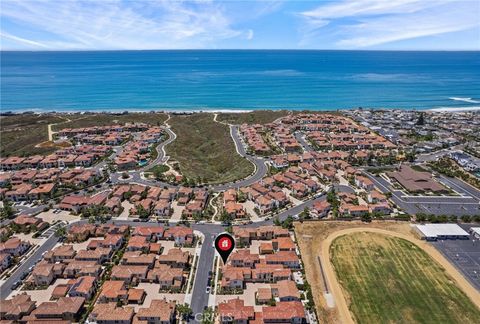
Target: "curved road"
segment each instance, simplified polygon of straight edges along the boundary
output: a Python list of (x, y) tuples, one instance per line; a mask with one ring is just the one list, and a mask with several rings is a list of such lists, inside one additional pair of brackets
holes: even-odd
[[(248, 155), (239, 133), (238, 126), (236, 125), (230, 125), (230, 133), (236, 147), (236, 150), (239, 155), (253, 163), (255, 167), (255, 172), (251, 175), (244, 179), (229, 183), (205, 186), (214, 191), (224, 191), (232, 188), (236, 189), (253, 184), (263, 178), (266, 174), (268, 170), (264, 159), (254, 156)], [(161, 181), (141, 178), (140, 173), (150, 168), (155, 165), (166, 162), (168, 159), (164, 147), (173, 142), (176, 138), (176, 134), (168, 128), (164, 128), (170, 136), (168, 140), (159, 144), (156, 148), (158, 155), (156, 159), (148, 165), (140, 169), (128, 172), (130, 176), (128, 179), (122, 179), (121, 176), (123, 172), (117, 172), (110, 175), (112, 183), (135, 183), (149, 186), (170, 187), (180, 187), (180, 185), (174, 185)]]

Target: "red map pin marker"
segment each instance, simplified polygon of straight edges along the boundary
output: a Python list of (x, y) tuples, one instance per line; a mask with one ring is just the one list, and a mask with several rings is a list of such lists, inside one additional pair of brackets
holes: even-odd
[(235, 242), (233, 237), (230, 234), (226, 233), (221, 233), (216, 237), (215, 242), (215, 248), (222, 258), (224, 264), (226, 264), (228, 258), (235, 246)]

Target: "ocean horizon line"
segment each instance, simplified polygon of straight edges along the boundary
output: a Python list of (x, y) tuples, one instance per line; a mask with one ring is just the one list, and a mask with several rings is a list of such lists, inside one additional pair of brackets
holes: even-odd
[(39, 109), (41, 108), (18, 110), (6, 110), (2, 109), (0, 115), (14, 115), (30, 113), (37, 114), (52, 114), (56, 113), (69, 114), (109, 114), (138, 113), (172, 113), (183, 114), (206, 113), (249, 113), (257, 111), (298, 111), (321, 112), (325, 113), (352, 110), (376, 110), (380, 111), (389, 110), (418, 111), (443, 112), (472, 112), (480, 111), (480, 106), (467, 106), (465, 107), (446, 107), (424, 108), (403, 108), (399, 107), (395, 108), (391, 107), (385, 107), (381, 108), (371, 107), (340, 108), (332, 109), (319, 109), (297, 108), (257, 108), (253, 109), (243, 108), (217, 108), (207, 109), (209, 108), (193, 109), (165, 108), (151, 109), (129, 108), (89, 109), (70, 109), (66, 110), (58, 109)]
[(447, 52), (451, 53), (458, 52), (480, 52), (480, 49), (298, 49), (288, 48), (270, 49), (266, 48), (250, 49), (237, 49), (233, 48), (217, 49), (197, 49), (187, 48), (181, 49), (178, 49), (41, 49), (37, 50), (31, 49), (27, 50), (17, 49), (0, 49), (0, 53), (5, 52), (24, 52), (29, 53), (31, 52), (36, 53), (45, 52), (49, 53), (54, 52), (146, 52), (163, 51), (161, 52), (176, 51), (200, 51), (205, 52), (210, 51), (214, 52), (231, 51), (241, 51), (245, 52), (264, 51), (281, 51), (304, 52), (379, 52), (407, 52), (418, 53)]

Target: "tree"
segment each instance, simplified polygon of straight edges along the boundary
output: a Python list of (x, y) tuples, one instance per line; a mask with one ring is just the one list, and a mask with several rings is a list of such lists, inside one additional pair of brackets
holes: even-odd
[(310, 211), (306, 206), (302, 212), (301, 212), (299, 216), (301, 220), (305, 219), (309, 219), (311, 218), (310, 213)]
[(371, 222), (372, 219), (372, 215), (370, 213), (366, 213), (361, 216), (361, 220), (364, 222)]
[(227, 225), (231, 224), (232, 220), (233, 220), (231, 215), (230, 215), (224, 210), (223, 210), (219, 218), (219, 219), (222, 223), (229, 224)]
[(6, 200), (3, 200), (3, 206), (0, 211), (0, 218), (3, 219), (8, 219), (13, 217), (15, 213), (15, 211), (10, 201)]
[(427, 218), (427, 215), (424, 213), (420, 213), (416, 214), (415, 218), (417, 222), (425, 222)]
[(337, 196), (336, 192), (334, 188), (327, 193), (327, 202), (331, 204), (333, 211), (337, 210), (340, 204), (340, 202)]
[(182, 319), (187, 320), (189, 319), (193, 312), (191, 308), (187, 305), (189, 304), (181, 304), (177, 305), (177, 310)]
[(201, 323), (204, 324), (213, 324), (214, 322), (214, 313), (212, 308), (210, 307), (209, 307), (205, 309), (202, 315), (202, 319)]
[(137, 209), (137, 212), (139, 216), (139, 218), (144, 219), (148, 218), (149, 214), (149, 213), (142, 205), (138, 205), (136, 209)]
[(470, 223), (472, 220), (472, 216), (468, 215), (465, 215), (461, 216), (461, 218), (462, 222), (466, 223)]
[(121, 177), (123, 178), (121, 179), (128, 179), (129, 177), (128, 173), (127, 172), (123, 172)]
[(281, 221), (280, 221), (278, 216), (276, 216), (273, 220), (274, 225), (279, 226), (281, 226)]
[(423, 112), (421, 112), (419, 117), (416, 123), (416, 125), (421, 126), (425, 125), (425, 117)]
[(56, 230), (55, 232), (55, 236), (60, 238), (64, 238), (66, 235), (66, 230), (65, 226), (59, 226)]
[(282, 223), (282, 227), (288, 229), (292, 229), (293, 227), (293, 221), (294, 221), (293, 217), (289, 215)]

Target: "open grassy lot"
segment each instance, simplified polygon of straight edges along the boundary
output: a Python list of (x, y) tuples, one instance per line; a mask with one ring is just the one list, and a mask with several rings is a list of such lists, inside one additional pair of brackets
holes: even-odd
[(424, 251), (414, 244), (403, 239), (376, 233), (359, 232), (338, 237), (333, 242), (330, 248), (330, 255), (338, 279), (348, 297), (351, 312), (358, 323), (477, 323), (480, 318), (480, 311), (465, 294), (457, 286), (450, 276), (446, 274), (445, 270)]
[(188, 178), (213, 183), (227, 182), (246, 177), (253, 172), (254, 166), (247, 160), (237, 154), (233, 140), (230, 135), (229, 126), (213, 121), (213, 114), (203, 113), (183, 116), (179, 115), (172, 116), (168, 123), (177, 136), (176, 140), (166, 147), (167, 154), (179, 162), (181, 173)]
[(147, 123), (153, 125), (161, 125), (168, 118), (167, 114), (161, 113), (139, 113), (117, 114), (101, 113), (99, 114), (81, 114), (65, 115), (65, 117), (71, 120), (57, 125), (52, 125), (52, 130), (57, 131), (66, 128), (75, 128), (99, 126), (105, 126), (117, 123), (123, 124), (129, 122), (136, 122)]
[(218, 114), (217, 120), (221, 122), (226, 122), (232, 124), (241, 124), (245, 123), (250, 124), (266, 124), (272, 122), (277, 119), (281, 117), (285, 116), (289, 114), (289, 112), (285, 110), (259, 110), (246, 113), (222, 113)]
[(53, 123), (61, 122), (64, 120), (55, 115), (19, 114), (21, 115), (5, 116), (0, 116), (0, 156), (18, 155), (20, 156), (38, 154), (47, 154), (52, 152), (56, 149), (54, 146), (36, 147), (36, 145), (48, 140), (48, 136), (47, 125)]

